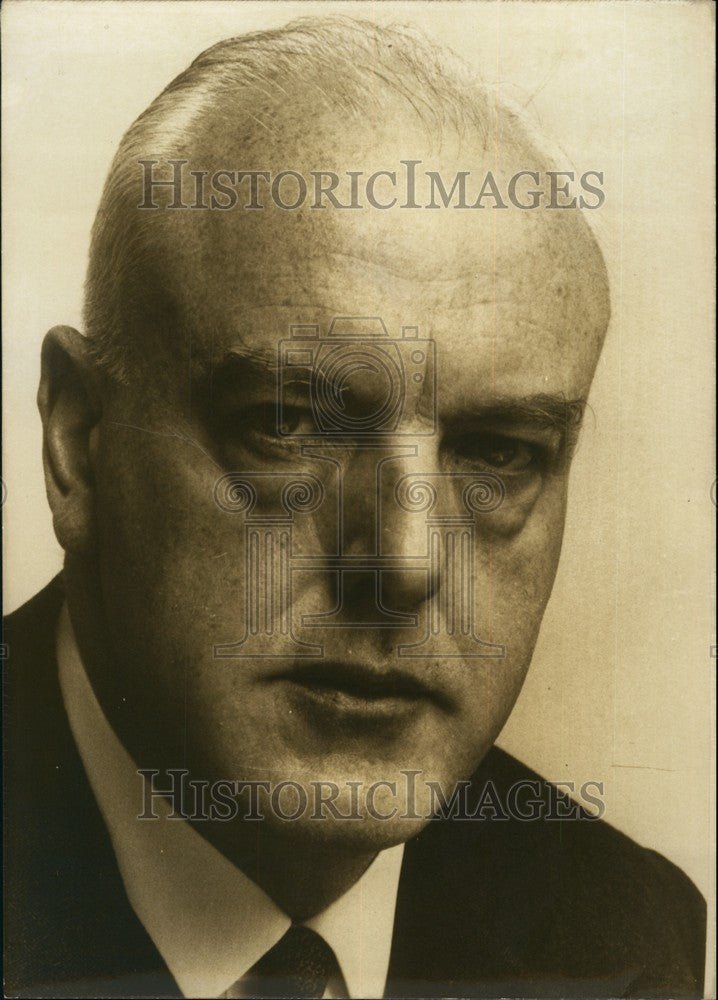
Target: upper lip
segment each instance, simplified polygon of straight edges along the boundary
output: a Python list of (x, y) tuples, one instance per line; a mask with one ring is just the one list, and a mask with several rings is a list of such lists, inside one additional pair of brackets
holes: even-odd
[(275, 676), (275, 679), (285, 679), (310, 688), (341, 691), (370, 700), (383, 698), (428, 699), (444, 704), (449, 701), (441, 692), (410, 674), (394, 668), (376, 669), (368, 667), (363, 664), (332, 661), (307, 661)]

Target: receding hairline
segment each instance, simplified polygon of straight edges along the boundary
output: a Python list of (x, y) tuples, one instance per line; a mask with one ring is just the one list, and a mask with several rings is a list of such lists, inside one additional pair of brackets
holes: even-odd
[[(413, 30), (395, 26), (380, 26), (364, 19), (333, 16), (295, 20), (284, 27), (223, 40), (203, 52), (165, 88), (124, 135), (109, 174), (94, 227), (86, 285), (85, 324), (97, 358), (110, 373), (124, 381), (129, 371), (131, 348), (126, 327), (131, 325), (129, 313), (136, 308), (155, 310), (154, 289), (142, 287), (156, 242), (145, 229), (158, 221), (127, 210), (137, 202), (137, 160), (151, 153), (175, 155), (205, 141), (213, 121), (225, 122), (246, 150), (288, 141), (286, 133), (269, 144), (263, 114), (274, 105), (281, 108), (290, 80), (300, 78), (303, 101), (319, 100), (324, 115), (337, 116), (346, 130), (348, 120), (362, 121), (363, 106), (360, 82), (373, 81), (372, 95), (406, 102), (407, 111), (423, 126), (429, 140), (444, 128), (486, 149), (492, 124), (491, 114), (502, 114), (502, 136), (535, 153), (535, 165), (551, 162), (512, 110), (490, 104), (488, 93), (459, 60)], [(330, 93), (319, 85), (324, 75), (341, 84)], [(246, 108), (241, 100), (260, 95), (265, 104)]]

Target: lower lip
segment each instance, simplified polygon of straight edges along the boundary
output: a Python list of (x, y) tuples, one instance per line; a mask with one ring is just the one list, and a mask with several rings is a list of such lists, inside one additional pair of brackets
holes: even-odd
[(367, 697), (358, 692), (351, 692), (341, 689), (314, 686), (293, 681), (287, 681), (290, 699), (302, 710), (308, 710), (324, 717), (348, 723), (355, 722), (361, 724), (406, 722), (417, 717), (428, 704), (428, 700), (420, 695), (405, 696)]

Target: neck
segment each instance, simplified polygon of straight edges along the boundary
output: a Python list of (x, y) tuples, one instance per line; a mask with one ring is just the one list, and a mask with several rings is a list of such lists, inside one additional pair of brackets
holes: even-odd
[(246, 875), (258, 884), (291, 919), (297, 922), (308, 919), (323, 910), (350, 889), (364, 873), (377, 855), (377, 850), (350, 850), (331, 844), (309, 843), (299, 837), (276, 836), (263, 822), (237, 820), (236, 823), (203, 823), (198, 830), (233, 863), (242, 869)]

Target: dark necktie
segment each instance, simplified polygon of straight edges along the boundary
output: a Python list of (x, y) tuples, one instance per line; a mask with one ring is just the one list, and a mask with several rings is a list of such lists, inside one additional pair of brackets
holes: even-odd
[[(241, 996), (250, 998), (322, 998), (329, 979), (338, 967), (333, 951), (320, 935), (305, 926), (292, 926), (274, 947), (269, 950), (249, 971), (237, 985)], [(230, 990), (228, 996), (239, 995)]]

